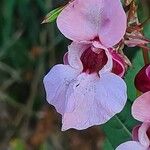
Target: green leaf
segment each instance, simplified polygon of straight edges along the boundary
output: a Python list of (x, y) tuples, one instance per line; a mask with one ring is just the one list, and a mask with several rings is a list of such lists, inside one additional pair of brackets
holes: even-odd
[(11, 149), (14, 150), (25, 150), (25, 146), (24, 142), (20, 139), (16, 139), (12, 141), (11, 144)]
[(109, 140), (106, 138), (104, 142), (103, 147), (102, 149), (105, 150), (114, 150), (114, 149), (111, 144)]
[(114, 117), (109, 121), (106, 124), (102, 125), (102, 128), (106, 135), (113, 148), (115, 149), (117, 146), (126, 141), (131, 140), (132, 136), (131, 134), (132, 128), (137, 124), (137, 120), (136, 122), (131, 115), (131, 105), (130, 101), (128, 101), (123, 111), (119, 114)]
[(57, 8), (49, 12), (46, 16), (42, 23), (42, 24), (45, 23), (50, 23), (56, 20), (61, 11), (65, 8), (64, 7), (61, 7)]
[[(140, 23), (142, 23), (148, 19), (149, 17), (150, 19), (150, 11), (149, 7), (148, 2), (144, 2), (140, 0), (137, 0), (138, 10), (137, 9), (138, 15), (138, 16)], [(150, 27), (149, 23), (150, 25), (150, 21), (146, 23), (145, 22), (144, 29), (144, 35), (148, 38), (150, 38)]]
[(137, 92), (134, 84), (134, 80), (136, 75), (139, 71), (144, 65), (143, 54), (142, 55), (142, 50), (137, 48), (129, 48), (124, 51), (127, 53), (128, 57), (131, 57), (131, 61), (133, 66), (130, 68), (129, 69), (127, 72), (127, 73), (125, 77), (125, 81), (127, 85), (127, 91), (128, 97), (132, 102), (136, 99), (137, 95)]

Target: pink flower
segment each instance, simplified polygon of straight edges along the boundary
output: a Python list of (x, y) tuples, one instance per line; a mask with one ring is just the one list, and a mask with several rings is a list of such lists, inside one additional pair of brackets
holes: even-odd
[[(119, 55), (108, 49), (110, 49), (122, 39), (125, 33), (126, 27), (126, 16), (121, 4), (120, 0), (111, 1), (113, 0), (74, 0), (67, 5), (58, 17), (57, 22), (58, 27), (63, 34), (68, 38), (74, 41), (69, 47), (69, 52), (64, 57), (64, 65), (60, 64), (53, 67), (44, 79), (44, 84), (48, 102), (53, 105), (62, 116), (62, 130), (66, 130), (70, 128), (80, 129), (79, 130), (87, 128), (94, 125), (102, 124), (106, 122), (117, 113), (119, 113), (123, 108), (127, 100), (126, 89), (126, 84), (120, 76), (123, 76), (125, 68), (122, 60)], [(116, 70), (112, 69), (116, 61)], [(113, 73), (119, 74), (117, 76)]]
[(139, 71), (139, 72), (136, 76), (135, 81), (135, 85), (138, 90), (144, 93), (145, 92), (150, 91), (150, 64), (145, 66)]
[[(68, 56), (66, 65), (62, 65), (62, 64), (54, 66), (50, 71), (44, 78), (44, 84), (46, 91), (47, 99), (49, 103), (53, 105), (56, 109), (62, 116), (62, 130), (66, 130), (70, 128), (80, 129), (79, 130), (87, 128), (91, 126), (96, 125), (102, 124), (106, 122), (117, 113), (119, 113), (123, 108), (125, 104), (127, 99), (126, 90), (126, 85), (122, 78), (118, 76), (111, 72), (112, 68), (112, 57), (110, 53), (107, 49), (102, 49), (96, 45), (98, 47), (92, 47), (91, 49), (91, 44), (81, 44), (73, 42), (69, 47)], [(93, 52), (92, 48), (98, 49), (98, 53)]]
[(129, 150), (133, 149), (140, 150), (150, 150), (150, 110), (149, 112), (150, 104), (150, 91), (146, 93), (145, 93), (141, 96), (137, 98), (132, 107), (132, 114), (134, 118), (142, 122), (143, 122), (143, 124), (138, 126), (133, 129), (133, 141), (129, 141), (122, 144), (118, 146), (119, 147), (115, 150)]

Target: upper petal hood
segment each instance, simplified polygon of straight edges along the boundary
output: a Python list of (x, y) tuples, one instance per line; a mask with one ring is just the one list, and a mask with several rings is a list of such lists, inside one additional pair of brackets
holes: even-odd
[(55, 65), (44, 78), (44, 85), (46, 92), (47, 101), (54, 106), (59, 113), (63, 114), (65, 110), (66, 100), (66, 91), (69, 86), (70, 82), (80, 73), (78, 71), (74, 69), (67, 65)]
[[(114, 0), (116, 1), (110, 0), (104, 0), (104, 8), (100, 17), (101, 17), (100, 21), (99, 34), (100, 41), (103, 42), (101, 43), (107, 47), (111, 47), (118, 43), (123, 37), (126, 31), (127, 23), (127, 19), (126, 15), (124, 11), (120, 0)], [(115, 11), (115, 16), (114, 14)]]
[[(57, 22), (58, 27), (63, 34), (68, 38), (74, 41), (89, 41), (94, 40), (98, 36), (100, 40), (103, 45), (107, 47), (110, 47), (118, 43), (123, 37), (125, 33), (126, 27), (126, 16), (121, 4), (120, 0), (114, 0), (116, 1), (108, 0), (75, 0), (69, 4), (64, 9), (60, 14), (58, 17)], [(114, 14), (115, 11), (115, 16)]]
[(98, 30), (100, 22), (100, 19), (101, 13), (104, 8), (104, 0), (74, 0), (74, 1), (69, 3), (68, 6), (65, 7), (60, 14), (57, 19), (57, 23), (58, 27), (63, 34), (68, 38), (74, 41), (89, 41), (95, 38), (98, 34)]

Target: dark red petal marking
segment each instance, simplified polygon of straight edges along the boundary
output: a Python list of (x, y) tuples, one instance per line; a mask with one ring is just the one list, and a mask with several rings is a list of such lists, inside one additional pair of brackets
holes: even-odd
[(150, 91), (150, 78), (147, 76), (146, 71), (146, 70), (149, 65), (147, 65), (143, 67), (138, 73), (135, 78), (135, 85), (138, 90), (144, 93)]
[(98, 73), (106, 64), (108, 60), (107, 56), (104, 50), (100, 50), (100, 53), (98, 54), (92, 51), (90, 47), (89, 49), (85, 50), (82, 55), (81, 57), (81, 61), (83, 65), (83, 72), (88, 72), (90, 74), (95, 72)]

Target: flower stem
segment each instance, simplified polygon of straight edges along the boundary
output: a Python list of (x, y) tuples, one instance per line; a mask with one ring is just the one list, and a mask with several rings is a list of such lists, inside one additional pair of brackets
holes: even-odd
[(149, 59), (148, 50), (147, 50), (143, 48), (142, 47), (143, 57), (145, 65), (148, 64), (149, 64), (150, 60)]

